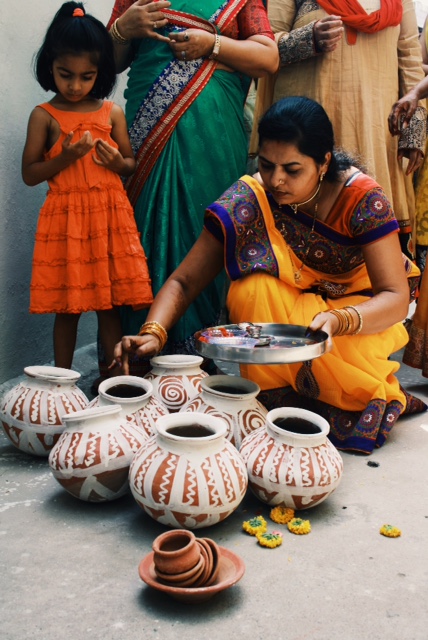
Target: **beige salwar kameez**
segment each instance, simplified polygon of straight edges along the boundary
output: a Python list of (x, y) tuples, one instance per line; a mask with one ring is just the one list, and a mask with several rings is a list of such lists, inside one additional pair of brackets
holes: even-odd
[[(405, 139), (392, 138), (388, 129), (388, 116), (394, 102), (408, 91), (424, 77), (415, 11), (412, 0), (403, 0), (403, 16), (401, 25), (373, 33), (358, 32), (356, 44), (349, 45), (345, 34), (335, 51), (322, 54), (316, 53), (313, 35), (313, 23), (327, 15), (316, 2), (309, 0), (269, 0), (269, 17), (278, 42), (281, 59), (281, 67), (276, 79), (273, 96), (274, 100), (287, 96), (303, 95), (319, 102), (326, 110), (333, 124), (337, 145), (349, 152), (360, 156), (368, 171), (382, 187), (391, 201), (402, 232), (406, 234), (412, 230), (414, 221), (414, 195), (410, 176), (406, 179), (402, 163), (397, 160), (398, 143), (403, 148), (417, 148), (424, 152), (425, 116), (422, 108), (413, 120)], [(379, 0), (372, 0), (369, 7), (367, 0), (361, 0), (360, 4), (369, 12), (379, 8)], [(403, 249), (411, 250), (406, 241)]]

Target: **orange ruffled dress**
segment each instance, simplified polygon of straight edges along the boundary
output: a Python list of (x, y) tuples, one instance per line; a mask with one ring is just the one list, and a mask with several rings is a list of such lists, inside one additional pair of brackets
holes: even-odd
[[(113, 306), (130, 305), (137, 309), (149, 306), (153, 299), (151, 284), (146, 258), (135, 222), (134, 213), (119, 175), (93, 162), (93, 151), (80, 159), (48, 181), (49, 187), (46, 200), (40, 212), (35, 239), (30, 301), (30, 313), (76, 313), (111, 309)], [(111, 137), (110, 115), (113, 103), (107, 100), (96, 112), (80, 113), (59, 110), (47, 103), (41, 105), (59, 124), (61, 131), (59, 139), (45, 155), (46, 160), (61, 154), (63, 140), (70, 131), (74, 131), (73, 141), (79, 140), (85, 131), (90, 131), (93, 138), (100, 138), (117, 147)]]

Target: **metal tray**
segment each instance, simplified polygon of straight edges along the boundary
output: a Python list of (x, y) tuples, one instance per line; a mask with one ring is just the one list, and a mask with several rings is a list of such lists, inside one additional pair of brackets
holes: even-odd
[(248, 344), (239, 344), (239, 339), (219, 340), (214, 343), (208, 341), (209, 339), (203, 335), (212, 330), (222, 330), (234, 332), (239, 331), (244, 323), (239, 324), (221, 325), (195, 333), (195, 346), (200, 355), (217, 360), (247, 364), (287, 364), (311, 360), (321, 356), (328, 351), (327, 346), (327, 334), (322, 331), (313, 332), (310, 337), (305, 336), (308, 327), (297, 325), (262, 323), (257, 323), (262, 327), (261, 338), (268, 336), (273, 338), (268, 346), (254, 346), (255, 341), (248, 340)]

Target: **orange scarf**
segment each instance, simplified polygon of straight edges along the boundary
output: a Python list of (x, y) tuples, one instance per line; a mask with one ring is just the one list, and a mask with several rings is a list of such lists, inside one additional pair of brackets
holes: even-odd
[(341, 17), (347, 28), (347, 38), (348, 44), (353, 45), (356, 41), (358, 31), (369, 33), (377, 32), (391, 26), (396, 26), (400, 24), (403, 12), (402, 0), (381, 0), (381, 9), (368, 15), (357, 0), (317, 0), (319, 5), (329, 14), (337, 15)]

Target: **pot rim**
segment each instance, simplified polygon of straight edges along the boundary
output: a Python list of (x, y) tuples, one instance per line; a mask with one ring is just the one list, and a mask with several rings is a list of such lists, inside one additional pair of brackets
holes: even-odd
[[(98, 395), (106, 397), (110, 401), (117, 404), (130, 404), (143, 401), (150, 398), (153, 394), (153, 386), (150, 381), (137, 376), (127, 375), (115, 376), (102, 381), (98, 388)], [(142, 393), (140, 395), (131, 397), (120, 397), (111, 395), (107, 392), (111, 387), (120, 385), (123, 384), (128, 384), (142, 389)]]
[(120, 413), (122, 409), (119, 404), (112, 404), (107, 406), (100, 406), (92, 407), (78, 411), (73, 412), (69, 414), (62, 416), (62, 421), (67, 425), (74, 422), (79, 422), (86, 419), (92, 419), (104, 416), (111, 416), (116, 415)]
[[(279, 436), (286, 436), (289, 441), (294, 445), (299, 446), (304, 446), (308, 444), (315, 446), (324, 442), (330, 431), (330, 426), (327, 420), (320, 415), (314, 412), (296, 407), (279, 407), (268, 412), (266, 419), (268, 428)], [(322, 431), (312, 434), (301, 434), (281, 428), (274, 424), (274, 420), (280, 417), (297, 417), (305, 419), (319, 427)]]
[[(241, 399), (258, 396), (260, 389), (259, 384), (240, 376), (234, 376), (223, 374), (217, 374), (215, 375), (211, 375), (201, 380), (200, 384), (202, 390), (209, 393), (225, 399)], [(239, 393), (229, 393), (212, 388), (213, 385), (227, 383), (232, 385), (236, 381), (239, 388), (240, 386)], [(242, 387), (247, 387), (247, 390), (246, 390)]]
[(189, 368), (193, 366), (200, 366), (203, 361), (203, 357), (199, 356), (189, 355), (172, 354), (170, 355), (156, 356), (150, 359), (150, 365), (157, 367), (163, 367), (168, 369), (173, 368), (177, 368), (177, 366), (181, 366), (185, 368)]
[[(192, 442), (192, 446), (209, 442), (214, 441), (227, 434), (228, 427), (226, 422), (222, 418), (199, 412), (184, 411), (171, 414), (167, 414), (159, 417), (156, 422), (156, 429), (160, 436), (170, 441), (177, 442)], [(168, 428), (188, 425), (192, 422), (197, 423), (215, 432), (210, 435), (200, 437), (180, 436), (169, 432)]]
[(46, 365), (37, 365), (35, 366), (28, 366), (24, 368), (24, 373), (29, 377), (35, 379), (56, 382), (75, 382), (81, 378), (81, 374), (79, 372), (69, 369)]

